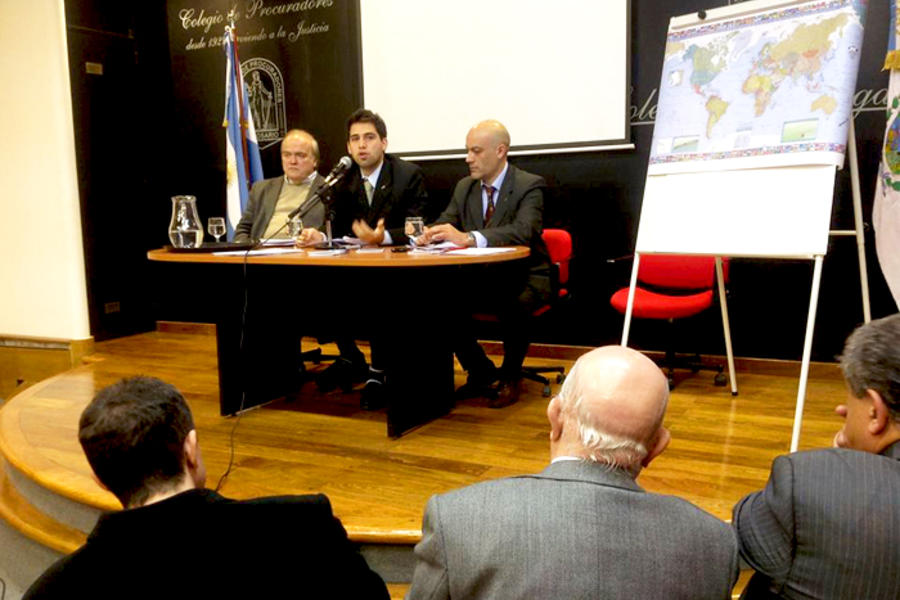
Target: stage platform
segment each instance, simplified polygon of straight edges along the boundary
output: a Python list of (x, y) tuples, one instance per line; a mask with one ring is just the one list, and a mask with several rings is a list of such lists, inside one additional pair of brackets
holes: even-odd
[[(525, 382), (521, 402), (496, 411), (475, 400), (459, 403), (450, 414), (396, 439), (386, 438), (384, 413), (360, 411), (358, 392), (320, 395), (310, 381), (298, 396), (246, 412), (240, 418), (219, 416), (215, 334), (155, 332), (99, 343), (85, 365), (29, 387), (7, 400), (0, 411), (0, 449), (4, 462), (0, 487), (0, 514), (5, 522), (0, 538), (4, 550), (0, 570), (8, 584), (7, 599), (24, 589), (53, 559), (80, 546), (100, 511), (120, 508), (115, 498), (95, 483), (77, 440), (78, 415), (97, 390), (127, 375), (154, 375), (179, 387), (192, 407), (209, 476), (208, 487), (214, 487), (227, 468), (233, 443), (235, 464), (219, 490), (229, 497), (318, 492), (327, 494), (352, 539), (362, 544), (367, 560), (391, 583), (393, 597), (401, 598), (413, 566), (411, 549), (420, 536), (422, 512), (430, 495), (479, 481), (541, 470), (548, 461), (548, 427), (540, 384)], [(732, 397), (727, 387), (715, 387), (709, 374), (679, 373), (665, 421), (672, 432), (672, 445), (638, 479), (648, 491), (682, 496), (722, 519), (729, 519), (734, 502), (765, 484), (772, 458), (788, 451), (800, 364), (757, 360), (738, 360), (739, 396)], [(839, 369), (833, 364), (813, 364), (800, 449), (828, 446), (841, 423), (832, 410), (846, 395)], [(553, 348), (555, 359), (529, 358), (529, 363), (570, 365), (583, 348)], [(464, 382), (464, 374), (457, 369), (457, 384)]]

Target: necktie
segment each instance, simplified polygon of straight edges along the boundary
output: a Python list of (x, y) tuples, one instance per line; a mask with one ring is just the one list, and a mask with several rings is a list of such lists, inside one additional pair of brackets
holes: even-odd
[(364, 188), (369, 206), (371, 206), (373, 197), (374, 189), (369, 179), (363, 179)]
[(494, 213), (495, 207), (494, 208), (493, 194), (494, 190), (493, 186), (487, 185), (483, 185), (483, 189), (485, 193), (487, 200), (487, 204), (486, 209), (484, 215), (484, 221), (485, 227), (489, 223)]

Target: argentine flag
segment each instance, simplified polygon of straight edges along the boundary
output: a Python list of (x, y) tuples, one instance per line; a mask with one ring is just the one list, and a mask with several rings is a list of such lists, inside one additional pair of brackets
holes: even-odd
[[(226, 28), (224, 46), (226, 62), (225, 116), (223, 126), (226, 130), (226, 185), (227, 239), (232, 241), (235, 229), (248, 202), (250, 184), (264, 178), (257, 139), (241, 70), (234, 43), (234, 29)], [(242, 132), (241, 125), (242, 121), (245, 125)], [(242, 100), (242, 110), (238, 109)]]

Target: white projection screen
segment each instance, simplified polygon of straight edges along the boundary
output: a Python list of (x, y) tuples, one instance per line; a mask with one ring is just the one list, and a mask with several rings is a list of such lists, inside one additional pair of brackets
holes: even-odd
[(501, 120), (511, 132), (513, 154), (564, 152), (630, 147), (627, 110), (630, 89), (630, 0), (456, 0), (443, 2), (430, 0), (360, 0), (364, 106), (381, 114), (388, 126), (389, 152), (420, 159), (458, 156), (464, 153), (465, 135), (473, 123), (489, 118)]

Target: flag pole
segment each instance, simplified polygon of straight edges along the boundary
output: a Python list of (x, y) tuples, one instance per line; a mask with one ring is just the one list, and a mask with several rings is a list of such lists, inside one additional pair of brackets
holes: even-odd
[(247, 121), (244, 113), (243, 94), (243, 81), (240, 66), (238, 52), (238, 44), (235, 26), (235, 19), (234, 8), (228, 12), (229, 26), (227, 29), (232, 42), (234, 58), (233, 65), (235, 83), (237, 90), (237, 94), (240, 134), (246, 185), (249, 191), (251, 184), (251, 175), (249, 165), (249, 158), (247, 146)]

